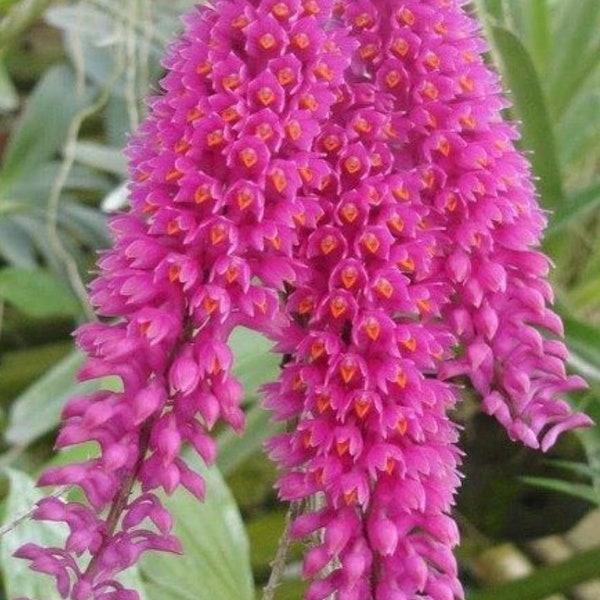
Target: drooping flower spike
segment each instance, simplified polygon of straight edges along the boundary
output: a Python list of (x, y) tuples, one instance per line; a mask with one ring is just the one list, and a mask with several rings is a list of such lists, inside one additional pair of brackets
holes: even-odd
[[(129, 146), (132, 211), (113, 220), (114, 248), (100, 259), (101, 274), (91, 287), (99, 315), (118, 319), (115, 323), (84, 326), (77, 340), (90, 357), (81, 377), (119, 375), (124, 389), (75, 399), (67, 405), (58, 447), (94, 440), (102, 450), (98, 459), (45, 472), (41, 484), (80, 485), (89, 504), (50, 499), (41, 502), (35, 518), (65, 522), (71, 531), (64, 549), (25, 545), (17, 554), (32, 561), (32, 568), (55, 576), (62, 596), (74, 599), (128, 600), (138, 596), (114, 578), (148, 549), (179, 551), (169, 516), (153, 491), (171, 492), (180, 484), (202, 499), (204, 483), (178, 456), (182, 443), (190, 443), (208, 464), (216, 452), (208, 433), (219, 419), (241, 431), (240, 385), (231, 375), (230, 331), (242, 324), (275, 339), (286, 363), (279, 381), (267, 387), (265, 403), (279, 419), (295, 423), (294, 431), (271, 440), (268, 448), (284, 470), (278, 488), (283, 499), (299, 501), (316, 495), (321, 508), (298, 517), (292, 528), (296, 538), (318, 531), (321, 542), (306, 555), (304, 574), (313, 581), (306, 598), (316, 600), (334, 595), (341, 600), (451, 600), (462, 595), (451, 550), (459, 535), (449, 514), (460, 475), (456, 428), (447, 415), (460, 396), (454, 377), (467, 376), (484, 398), (483, 409), (496, 416), (514, 439), (547, 449), (561, 431), (589, 423), (555, 397), (582, 384), (566, 376), (559, 320), (548, 310), (547, 260), (535, 250), (545, 218), (536, 204), (527, 163), (514, 148), (515, 129), (501, 121), (498, 79), (481, 61), (484, 46), (459, 0), (356, 0), (223, 0), (187, 15), (183, 37), (169, 49), (162, 95), (150, 101), (150, 116)], [(139, 481), (141, 494), (129, 496)]]
[(566, 376), (560, 319), (546, 306), (553, 299), (546, 278), (549, 261), (536, 249), (546, 220), (536, 201), (528, 163), (514, 147), (515, 128), (501, 120), (502, 100), (497, 77), (482, 61), (483, 44), (476, 23), (453, 0), (373, 0), (338, 4), (333, 18), (359, 42), (345, 80), (344, 101), (333, 106), (328, 126), (319, 140), (335, 187), (319, 194), (323, 214), (318, 227), (298, 249), (312, 277), (289, 297), (288, 307), (292, 320), (278, 348), (290, 356), (278, 383), (268, 386), (266, 404), (280, 420), (296, 422), (294, 429), (269, 441), (269, 451), (284, 469), (278, 488), (283, 499), (300, 502), (316, 497), (318, 507), (296, 519), (291, 532), (298, 539), (318, 531), (320, 542), (306, 554), (303, 575), (314, 580), (305, 597), (309, 600), (333, 597), (343, 600), (452, 600), (463, 596), (451, 548), (458, 542), (458, 529), (449, 515), (459, 478), (460, 454), (456, 447), (457, 431), (447, 415), (459, 398), (458, 376), (466, 376), (483, 398), (483, 410), (497, 417), (512, 439), (547, 450), (562, 430), (589, 424), (587, 416), (576, 414), (557, 396), (584, 386), (580, 378)]
[(89, 357), (80, 375), (81, 380), (114, 374), (122, 380), (122, 390), (72, 399), (66, 406), (57, 448), (94, 440), (101, 450), (98, 457), (80, 464), (50, 469), (41, 476), (40, 485), (78, 485), (85, 494), (87, 505), (51, 498), (40, 502), (34, 518), (67, 523), (70, 532), (65, 548), (43, 548), (29, 543), (16, 554), (32, 561), (32, 568), (54, 575), (61, 595), (74, 599), (128, 600), (138, 595), (121, 587), (114, 575), (133, 564), (146, 549), (180, 551), (179, 542), (170, 534), (171, 519), (154, 492), (158, 487), (170, 494), (181, 484), (202, 501), (205, 484), (180, 458), (181, 445), (188, 442), (209, 465), (215, 460), (215, 445), (208, 433), (220, 419), (239, 432), (243, 427), (240, 383), (231, 376), (232, 356), (227, 341), (232, 329), (240, 324), (274, 336), (286, 319), (278, 303), (285, 286), (301, 285), (307, 268), (293, 256), (301, 228), (314, 227), (321, 212), (314, 190), (324, 184), (325, 164), (312, 149), (337, 96), (330, 90), (342, 83), (351, 48), (342, 29), (326, 35), (329, 9), (313, 2), (246, 3), (223, 1), (215, 9), (199, 8), (185, 18), (185, 34), (169, 49), (162, 95), (149, 101), (150, 115), (129, 146), (131, 212), (112, 218), (113, 248), (99, 259), (101, 273), (91, 286), (91, 298), (100, 316), (117, 320), (81, 327), (76, 341)]

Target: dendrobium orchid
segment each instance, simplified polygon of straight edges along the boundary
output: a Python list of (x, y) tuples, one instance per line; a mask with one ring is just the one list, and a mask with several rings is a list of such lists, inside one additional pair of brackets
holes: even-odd
[(281, 498), (304, 506), (290, 529), (294, 539), (316, 534), (317, 543), (305, 554), (306, 600), (452, 600), (463, 596), (452, 551), (460, 536), (450, 513), (460, 477), (458, 429), (449, 416), (467, 382), (481, 395), (483, 411), (495, 416), (513, 440), (547, 451), (562, 431), (590, 424), (586, 416), (573, 412), (561, 396), (584, 385), (580, 378), (566, 375), (561, 320), (552, 312), (547, 259), (537, 248), (546, 219), (536, 200), (528, 162), (515, 147), (516, 127), (503, 121), (498, 77), (481, 59), (486, 47), (461, 0), (220, 0), (186, 15), (184, 35), (168, 49), (161, 95), (149, 100), (150, 114), (130, 144), (131, 210), (112, 219), (114, 247), (99, 259), (100, 273), (90, 289), (98, 314), (114, 320), (80, 327), (76, 339), (89, 358), (80, 377), (119, 376), (123, 387), (69, 401), (57, 447), (96, 441), (101, 453), (89, 462), (50, 469), (40, 479), (41, 485), (79, 485), (88, 503), (47, 498), (36, 508), (36, 519), (66, 522), (71, 532), (64, 548), (22, 547), (17, 554), (32, 561), (32, 568), (55, 576), (61, 596), (75, 600), (130, 600), (138, 597), (115, 577), (147, 550), (181, 550), (156, 489), (171, 493), (181, 484), (202, 501), (205, 484), (180, 457), (181, 446), (188, 442), (209, 465), (216, 457), (209, 431), (220, 421), (242, 431), (241, 386), (231, 373), (230, 332), (241, 325), (268, 335), (283, 358), (280, 379), (266, 386), (264, 405), (292, 428), (268, 441), (268, 451), (282, 469), (278, 487)]

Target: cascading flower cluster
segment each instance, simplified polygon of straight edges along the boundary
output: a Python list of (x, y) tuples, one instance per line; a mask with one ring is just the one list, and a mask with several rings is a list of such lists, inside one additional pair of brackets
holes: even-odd
[[(119, 319), (114, 323), (91, 324), (80, 328), (76, 339), (89, 358), (79, 377), (86, 379), (115, 374), (122, 380), (123, 390), (72, 399), (66, 406), (57, 448), (94, 440), (100, 446), (100, 456), (84, 463), (49, 469), (41, 478), (40, 485), (79, 485), (89, 505), (50, 498), (41, 502), (33, 517), (66, 523), (70, 531), (65, 548), (44, 548), (28, 543), (16, 555), (31, 560), (33, 569), (55, 575), (61, 595), (74, 599), (128, 600), (138, 595), (123, 588), (113, 576), (134, 563), (145, 549), (180, 551), (178, 541), (170, 534), (171, 520), (154, 491), (159, 488), (170, 494), (181, 484), (202, 501), (204, 482), (179, 456), (182, 444), (189, 443), (208, 464), (214, 460), (215, 446), (207, 433), (220, 419), (239, 432), (243, 427), (240, 383), (231, 376), (232, 356), (226, 340), (235, 326), (244, 325), (274, 337), (285, 322), (278, 295), (305, 278), (306, 267), (294, 257), (299, 227), (314, 227), (321, 211), (315, 191), (319, 162), (311, 150), (336, 97), (331, 88), (341, 84), (349, 61), (349, 44), (345, 30), (325, 34), (330, 10), (317, 2), (253, 4), (223, 1), (214, 9), (200, 8), (185, 19), (186, 33), (172, 48), (165, 63), (168, 73), (161, 83), (165, 94), (150, 101), (151, 114), (129, 147), (132, 211), (111, 220), (115, 246), (98, 261), (102, 271), (91, 287), (91, 298), (100, 316)], [(138, 482), (142, 493), (129, 496)]]
[(496, 416), (512, 437), (532, 447), (549, 448), (561, 431), (588, 423), (587, 417), (572, 412), (556, 395), (581, 387), (581, 379), (565, 375), (560, 321), (548, 308), (547, 258), (531, 248), (539, 241), (545, 218), (536, 203), (527, 163), (514, 147), (515, 129), (501, 120), (498, 78), (483, 64), (476, 23), (460, 10), (459, 2), (412, 0), (347, 3), (336, 17), (359, 43), (346, 84), (345, 100), (335, 107), (318, 141), (334, 185), (320, 195), (324, 216), (297, 252), (310, 267), (311, 279), (289, 297), (288, 310), (294, 319), (279, 347), (291, 356), (278, 383), (269, 387), (266, 403), (281, 420), (297, 419), (295, 430), (272, 439), (268, 448), (285, 470), (279, 485), (281, 497), (295, 502), (318, 496), (319, 508), (304, 514), (293, 523), (292, 534), (299, 538), (320, 530), (320, 543), (306, 554), (304, 575), (315, 580), (305, 597), (320, 600), (335, 592), (340, 599), (450, 600), (462, 594), (451, 549), (458, 541), (457, 527), (449, 515), (458, 481), (457, 431), (447, 415), (457, 400), (456, 376), (467, 376), (484, 398), (483, 409)]
[(284, 359), (280, 380), (267, 386), (265, 404), (279, 420), (295, 424), (291, 431), (271, 439), (267, 448), (283, 469), (279, 487), (282, 499), (300, 502), (316, 496), (318, 508), (305, 510), (291, 525), (297, 539), (316, 532), (319, 541), (306, 555), (303, 574), (312, 581), (306, 599), (375, 600), (451, 600), (462, 596), (452, 549), (459, 535), (450, 513), (459, 478), (458, 432), (447, 413), (460, 398), (459, 382), (467, 378), (483, 398), (483, 410), (496, 416), (512, 438), (546, 450), (561, 431), (589, 423), (557, 396), (583, 385), (578, 378), (566, 376), (560, 320), (549, 309), (548, 260), (535, 249), (544, 225), (525, 159), (514, 149), (515, 129), (501, 120), (498, 78), (484, 64), (476, 23), (461, 9), (462, 0), (218, 0), (214, 8), (200, 7), (185, 18), (185, 33), (169, 50), (162, 95), (150, 101), (150, 115), (130, 145), (131, 211), (113, 219), (114, 247), (100, 259), (101, 274), (92, 285), (92, 298), (99, 315), (117, 320), (81, 327), (76, 339), (89, 358), (81, 377), (120, 376), (123, 389), (70, 400), (57, 446), (96, 441), (101, 451), (96, 459), (47, 471), (39, 483), (80, 486), (88, 504), (52, 498), (41, 501), (34, 518), (65, 522), (70, 531), (65, 548), (43, 548), (29, 543), (18, 551), (35, 569), (55, 576), (61, 595), (77, 600), (129, 600), (138, 596), (114, 578), (148, 549), (179, 551), (169, 516), (154, 491), (184, 486), (202, 500), (204, 484), (179, 456), (181, 445), (189, 442), (208, 464), (216, 452), (208, 431), (220, 420), (241, 431), (240, 385), (231, 375), (232, 356), (227, 341), (234, 326), (245, 325), (274, 339)]

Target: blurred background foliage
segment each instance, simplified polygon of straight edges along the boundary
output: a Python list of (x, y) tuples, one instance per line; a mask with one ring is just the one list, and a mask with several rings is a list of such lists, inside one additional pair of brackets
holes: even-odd
[[(144, 95), (157, 88), (162, 52), (179, 27), (178, 16), (193, 5), (191, 0), (0, 0), (0, 510), (4, 525), (0, 539), (0, 600), (18, 595), (53, 600), (51, 588), (9, 555), (25, 539), (53, 540), (62, 532), (23, 519), (41, 493), (34, 488), (35, 477), (45, 465), (84, 456), (94, 449), (84, 447), (54, 455), (51, 446), (64, 400), (75, 393), (113, 385), (110, 378), (80, 385), (73, 380), (82, 359), (71, 343), (70, 332), (81, 321), (92, 316), (84, 291), (98, 250), (107, 246), (106, 214), (126, 205), (126, 167), (121, 151), (128, 133), (144, 118)], [(564, 319), (572, 369), (587, 377), (591, 389), (571, 399), (600, 422), (600, 115), (600, 14), (597, 0), (477, 0), (469, 7), (480, 16), (491, 47), (490, 60), (499, 68), (513, 103), (507, 117), (522, 122), (523, 148), (530, 153), (542, 204), (548, 210), (549, 226), (545, 248), (557, 266), (553, 273), (558, 310)], [(470, 600), (520, 600), (586, 598), (577, 585), (600, 576), (600, 536), (590, 533), (586, 551), (570, 546), (551, 568), (529, 561), (516, 582), (503, 582), (512, 572), (497, 574), (508, 547), (510, 556), (530, 557), (539, 537), (564, 534), (583, 518), (596, 514), (600, 500), (600, 425), (581, 433), (569, 435), (546, 457), (509, 444), (494, 423), (476, 412), (476, 399), (467, 397), (456, 417), (464, 426), (465, 478), (456, 513), (464, 537), (459, 557)], [(221, 432), (219, 468), (207, 473), (210, 494), (202, 507), (180, 492), (169, 499), (186, 552), (186, 557), (150, 556), (128, 575), (146, 600), (247, 600), (265, 585), (285, 520), (285, 508), (278, 505), (272, 486), (276, 473), (260, 453), (261, 443), (274, 429), (257, 403), (257, 387), (277, 374), (277, 364), (263, 341), (243, 330), (233, 335), (238, 375), (245, 385), (248, 428), (243, 438)], [(299, 580), (301, 548), (292, 548), (277, 599), (300, 599), (303, 587)]]

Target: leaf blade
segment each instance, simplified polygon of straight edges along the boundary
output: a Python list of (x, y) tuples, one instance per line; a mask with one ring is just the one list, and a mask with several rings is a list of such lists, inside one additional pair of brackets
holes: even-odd
[(522, 121), (522, 144), (532, 151), (531, 161), (534, 171), (539, 178), (538, 189), (545, 207), (555, 209), (561, 202), (563, 197), (562, 182), (553, 131), (546, 102), (538, 74), (531, 58), (524, 45), (515, 34), (506, 28), (498, 25), (492, 25), (491, 30), (495, 47), (503, 67), (502, 71), (510, 89), (514, 105)]
[(201, 467), (196, 460), (192, 467), (199, 470), (206, 481), (207, 497), (205, 503), (200, 503), (182, 488), (163, 501), (175, 518), (175, 533), (182, 542), (185, 551), (182, 556), (160, 554), (146, 554), (141, 560), (141, 571), (147, 581), (150, 600), (232, 600), (253, 600), (253, 585), (249, 555), (249, 543), (234, 499), (217, 469)]

